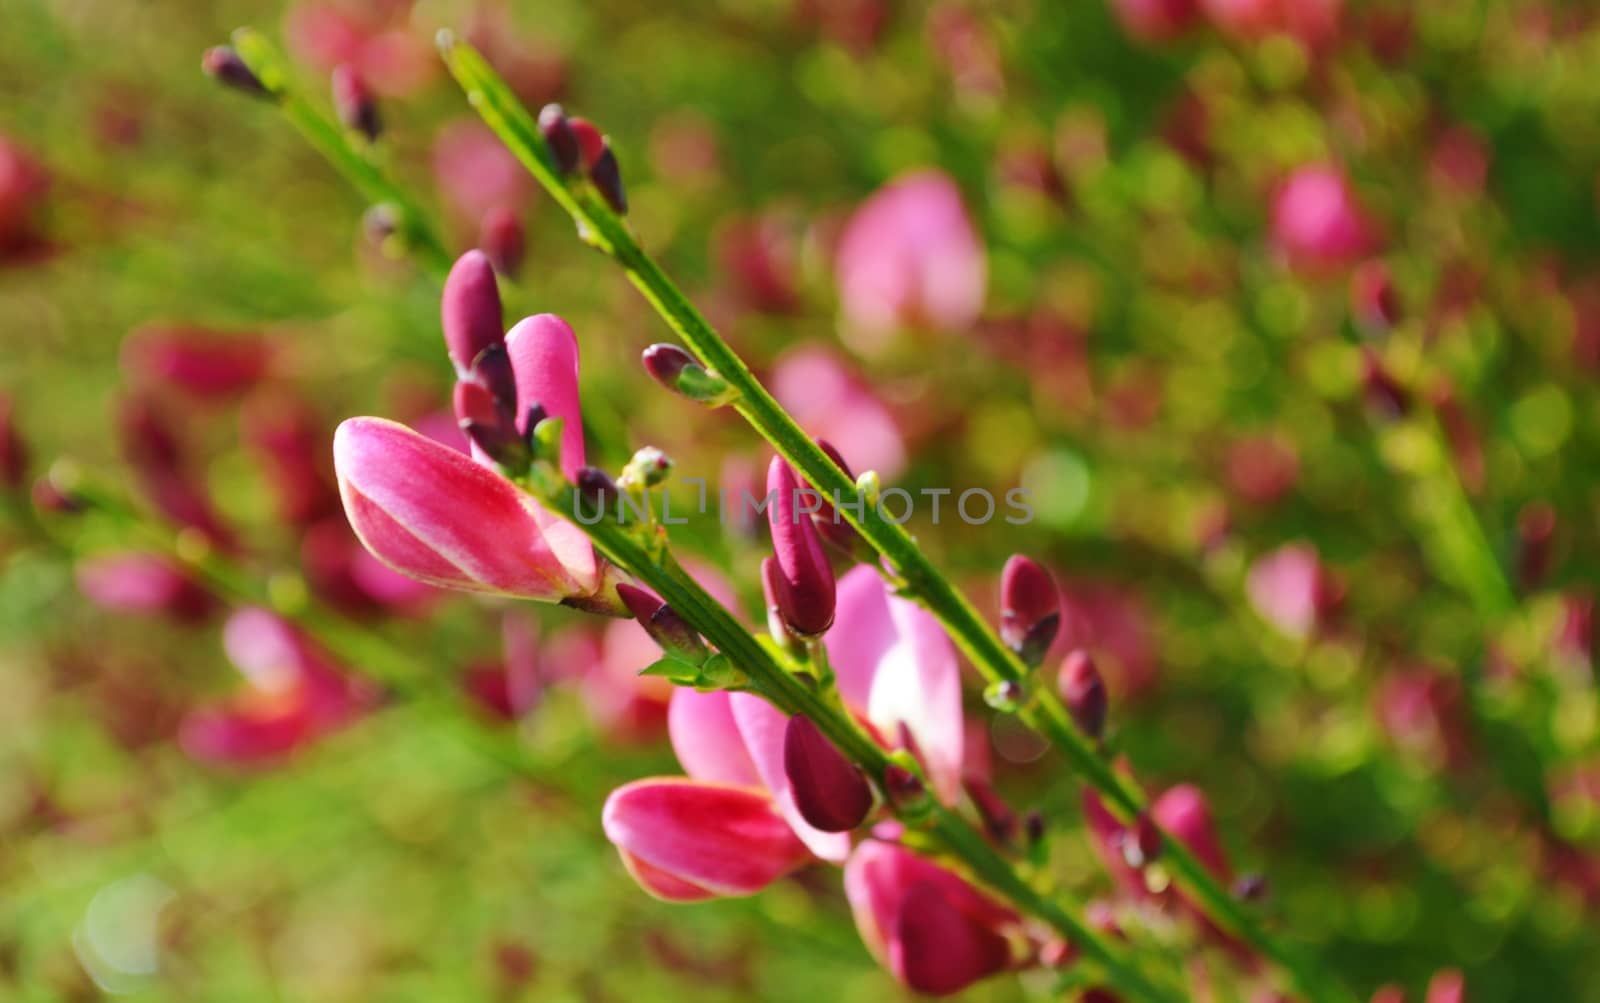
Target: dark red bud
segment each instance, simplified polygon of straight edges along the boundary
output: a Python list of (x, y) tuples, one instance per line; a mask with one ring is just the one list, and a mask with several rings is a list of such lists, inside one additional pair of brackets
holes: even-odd
[(567, 120), (569, 129), (574, 137), (579, 153), (579, 165), (587, 172), (598, 162), (606, 146), (605, 138), (596, 127), (584, 118), (574, 116)]
[(507, 276), (515, 274), (521, 266), (525, 249), (525, 233), (521, 219), (514, 211), (504, 207), (495, 207), (486, 212), (480, 224), (479, 243), (498, 273)]
[(381, 123), (376, 100), (369, 87), (354, 67), (348, 64), (342, 64), (334, 68), (331, 77), (331, 85), (334, 108), (340, 121), (347, 128), (360, 133), (370, 141), (376, 140), (381, 131)]
[(1063, 661), (1058, 678), (1058, 692), (1070, 715), (1081, 731), (1095, 740), (1102, 738), (1108, 712), (1108, 696), (1103, 680), (1089, 655), (1081, 650), (1073, 650)]
[(649, 375), (658, 382), (676, 392), (679, 377), (687, 367), (700, 365), (684, 348), (668, 343), (659, 343), (647, 347), (642, 354), (642, 360)]
[(670, 606), (648, 591), (625, 583), (618, 583), (617, 592), (632, 615), (666, 653), (692, 664), (702, 664), (709, 655), (708, 650), (696, 631)]
[(202, 69), (209, 76), (228, 87), (254, 96), (271, 98), (272, 94), (249, 68), (235, 50), (227, 46), (217, 46), (206, 50), (202, 58)]
[(613, 211), (620, 215), (626, 215), (628, 208), (627, 199), (620, 172), (620, 165), (608, 144), (603, 149), (600, 155), (589, 169), (589, 179)]
[(861, 771), (838, 751), (811, 720), (800, 714), (789, 719), (784, 738), (784, 767), (799, 814), (811, 825), (824, 832), (847, 832), (861, 825), (872, 806), (873, 798), (870, 786)]
[(788, 627), (801, 636), (819, 636), (833, 624), (836, 600), (835, 579), (814, 524), (802, 507), (807, 500), (801, 496), (800, 483), (789, 465), (780, 457), (774, 457), (770, 465), (766, 484), (769, 497), (768, 520), (779, 576), (776, 599)]
[(526, 467), (529, 457), (528, 443), (518, 432), (514, 418), (495, 398), (492, 392), (477, 382), (463, 380), (456, 384), (453, 396), (453, 409), (460, 428), (479, 449), (497, 463), (510, 470), (520, 470)]
[(1044, 839), (1047, 828), (1046, 821), (1043, 814), (1037, 809), (1031, 809), (1023, 816), (1023, 830), (1025, 838), (1029, 846), (1036, 845)]
[(584, 501), (589, 504), (597, 506), (601, 511), (609, 510), (615, 503), (619, 495), (619, 490), (613, 479), (604, 471), (594, 466), (587, 466), (578, 470), (575, 479), (575, 484)]
[(907, 888), (894, 920), (893, 941), (896, 945), (895, 968), (907, 986), (916, 992), (943, 996), (960, 991), (978, 980), (1007, 968), (1011, 961), (1011, 944), (1002, 933), (952, 904), (932, 881), (917, 881)]
[(1029, 666), (1038, 664), (1053, 642), (1060, 625), (1059, 596), (1053, 579), (1040, 565), (1023, 555), (1014, 555), (1006, 563), (1001, 576), (1001, 637)]
[(466, 377), (481, 354), (493, 346), (505, 347), (501, 300), (492, 262), (483, 251), (474, 249), (463, 254), (453, 266), (445, 282), (441, 300), (441, 321), (447, 349), (459, 375)]
[[(854, 556), (858, 553), (861, 545), (861, 538), (855, 528), (843, 519), (824, 493), (821, 508), (812, 517), (822, 538), (844, 554)], [(855, 479), (851, 469), (837, 449), (829, 442), (820, 438), (815, 440), (817, 445), (845, 474), (851, 481)]]
[(892, 763), (884, 769), (883, 780), (886, 796), (897, 806), (920, 800), (925, 794), (925, 786), (922, 781), (914, 772), (896, 763)]
[(571, 174), (579, 168), (582, 158), (578, 140), (562, 107), (553, 103), (545, 106), (539, 114), (538, 125), (549, 150), (561, 174)]

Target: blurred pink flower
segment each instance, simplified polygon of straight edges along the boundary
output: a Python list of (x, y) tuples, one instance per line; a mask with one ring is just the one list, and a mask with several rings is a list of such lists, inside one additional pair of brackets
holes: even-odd
[(1374, 249), (1377, 243), (1376, 228), (1359, 203), (1347, 177), (1339, 168), (1329, 164), (1313, 164), (1298, 168), (1279, 186), (1273, 198), (1271, 212), (1272, 239), (1278, 250), (1295, 270), (1310, 274), (1330, 273), (1353, 265)]
[(1027, 962), (1028, 958), (1017, 949), (1026, 943), (1019, 914), (991, 899), (956, 874), (896, 844), (868, 838), (855, 849), (845, 866), (844, 885), (862, 940), (877, 959), (901, 982), (916, 992), (937, 995), (955, 993), (981, 979)]
[(1110, 0), (1110, 6), (1127, 33), (1135, 39), (1145, 42), (1161, 42), (1176, 37), (1194, 24), (1198, 14), (1196, 0)]
[(1460, 679), (1428, 667), (1423, 666), (1389, 672), (1377, 687), (1375, 709), (1378, 722), (1393, 743), (1403, 751), (1419, 759), (1425, 767), (1432, 769), (1461, 765), (1466, 759), (1470, 744)]
[[(599, 636), (598, 646), (584, 645), (577, 659), (568, 658), (570, 674), (576, 678), (584, 704), (595, 724), (610, 738), (626, 741), (655, 740), (666, 726), (674, 687), (665, 678), (638, 674), (661, 657), (661, 649), (636, 619), (628, 618), (607, 623)], [(687, 559), (684, 567), (705, 590), (726, 607), (735, 608), (737, 604), (733, 588), (715, 568)]]
[(25, 254), (39, 239), (35, 229), (39, 212), (50, 185), (50, 175), (31, 154), (0, 132), (0, 263), (12, 256)]
[(201, 399), (231, 399), (256, 384), (267, 374), (271, 358), (271, 349), (265, 338), (256, 332), (225, 333), (211, 329), (184, 325), (150, 325), (132, 332), (122, 345), (122, 366), (130, 380), (149, 386), (169, 386)]
[(124, 452), (144, 494), (162, 515), (177, 525), (197, 530), (213, 544), (225, 550), (232, 550), (237, 545), (234, 536), (215, 508), (203, 475), (195, 469), (180, 440), (176, 420), (148, 394), (134, 394), (123, 400), (120, 407), (119, 428)]
[(839, 241), (835, 263), (835, 279), (841, 306), (843, 334), (848, 344), (863, 354), (874, 354), (903, 328), (928, 328), (951, 331), (965, 330), (976, 321), (984, 305), (987, 275), (984, 248), (952, 179), (937, 170), (923, 170), (902, 176), (877, 191), (856, 209)]
[(1315, 547), (1308, 543), (1291, 543), (1259, 557), (1253, 562), (1247, 575), (1246, 588), (1250, 602), (1260, 616), (1291, 637), (1303, 639), (1308, 637), (1333, 610), (1338, 600), (1337, 586), (1323, 566)]
[[(850, 855), (850, 834), (820, 831), (805, 820), (795, 802), (783, 756), (789, 718), (754, 694), (674, 690), (669, 711), (669, 735), (688, 778), (655, 778), (637, 781), (613, 792), (603, 813), (606, 832), (641, 885), (657, 897), (685, 901), (720, 895), (752, 894), (815, 857), (838, 862)], [(952, 803), (960, 794), (963, 733), (958, 669), (953, 646), (934, 619), (912, 602), (889, 595), (877, 571), (863, 565), (840, 581), (841, 614), (826, 639), (844, 703), (896, 746), (910, 742), (923, 761), (938, 797)]]
[(196, 760), (217, 766), (250, 767), (278, 762), (347, 724), (376, 702), (377, 694), (367, 683), (350, 677), (284, 619), (260, 608), (246, 608), (232, 615), (224, 630), (224, 645), (231, 660), (248, 681), (245, 689), (223, 702), (190, 710), (180, 726), (179, 741), (186, 753)]
[(413, 616), (424, 612), (431, 602), (442, 595), (438, 589), (403, 574), (384, 564), (365, 549), (341, 512), (304, 528), (299, 561), (310, 588), (322, 599), (348, 615), (359, 617), (378, 615)]
[(1239, 439), (1230, 446), (1227, 453), (1226, 466), (1229, 485), (1241, 498), (1252, 504), (1266, 506), (1281, 500), (1293, 488), (1299, 473), (1298, 454), (1292, 445), (1271, 434), (1265, 434)]
[(435, 139), (432, 152), (432, 166), (440, 190), (462, 226), (475, 233), (491, 210), (521, 211), (533, 194), (533, 181), (522, 166), (487, 126), (477, 119), (457, 119), (442, 127)]
[(1062, 595), (1062, 621), (1055, 642), (1045, 660), (1048, 665), (1058, 662), (1073, 650), (1082, 649), (1089, 654), (1103, 675), (1113, 701), (1124, 701), (1136, 696), (1156, 683), (1160, 666), (1152, 616), (1145, 601), (1138, 593), (1120, 585), (1066, 580), (1057, 575)]
[(715, 249), (723, 274), (727, 275), (738, 300), (753, 309), (774, 314), (787, 314), (796, 311), (800, 303), (798, 284), (800, 268), (798, 239), (786, 220), (774, 213), (735, 218), (720, 226), (715, 235)]
[(341, 65), (348, 65), (379, 94), (391, 97), (409, 95), (430, 81), (437, 69), (437, 59), (424, 31), (410, 23), (411, 0), (304, 0), (286, 13), (284, 33), (289, 50), (299, 59), (324, 75)]
[(855, 473), (874, 470), (887, 482), (905, 470), (906, 448), (895, 419), (886, 406), (859, 380), (833, 352), (819, 346), (803, 346), (784, 355), (774, 366), (770, 380), (772, 392), (806, 432), (835, 446)]
[(78, 588), (87, 598), (105, 608), (125, 612), (167, 615), (181, 622), (196, 622), (204, 619), (217, 609), (217, 602), (211, 594), (164, 557), (152, 553), (127, 552), (92, 556), (79, 562), (74, 574)]

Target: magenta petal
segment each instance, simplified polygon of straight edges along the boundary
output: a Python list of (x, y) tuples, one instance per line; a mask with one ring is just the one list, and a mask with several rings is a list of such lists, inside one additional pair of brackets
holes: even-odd
[(979, 923), (949, 903), (932, 882), (916, 882), (908, 888), (900, 904), (890, 948), (890, 970), (910, 988), (918, 992), (937, 995), (955, 993), (978, 980), (1007, 968), (1010, 962), (1010, 943), (1000, 932)]
[(1464, 977), (1460, 971), (1452, 969), (1438, 972), (1431, 980), (1427, 990), (1426, 1003), (1463, 1003), (1466, 998)]
[(196, 761), (218, 766), (255, 767), (281, 760), (295, 751), (307, 740), (311, 730), (308, 717), (294, 707), (281, 712), (259, 712), (252, 708), (226, 705), (196, 710), (188, 714), (180, 726), (178, 740), (184, 752)]
[(797, 714), (789, 719), (784, 740), (784, 763), (786, 776), (798, 811), (809, 824), (823, 832), (848, 832), (860, 826), (873, 804), (872, 790), (861, 770), (841, 753), (810, 719)]
[(1170, 788), (1155, 800), (1150, 810), (1151, 816), (1163, 830), (1182, 843), (1219, 879), (1225, 882), (1230, 879), (1230, 869), (1216, 832), (1204, 794), (1194, 785), (1184, 784)]
[[(763, 793), (749, 788), (707, 784), (685, 778), (655, 778), (633, 782), (612, 792), (605, 805), (602, 821), (607, 838), (624, 854), (625, 861), (644, 865), (646, 875), (663, 874), (673, 879), (664, 898), (680, 898), (688, 886), (721, 896), (741, 896), (755, 893), (805, 863), (811, 857)], [(664, 883), (640, 879), (648, 891), (662, 893)]]
[(825, 641), (845, 703), (864, 713), (883, 736), (897, 736), (902, 725), (909, 730), (940, 799), (950, 804), (959, 799), (964, 740), (959, 667), (954, 647), (936, 619), (913, 602), (890, 595), (879, 573), (865, 565), (850, 570), (839, 583), (839, 617)]
[(902, 906), (913, 886), (923, 885), (935, 889), (945, 904), (979, 926), (998, 932), (1021, 924), (1017, 914), (978, 891), (962, 877), (898, 845), (870, 838), (857, 846), (844, 868), (844, 886), (862, 940), (879, 961), (892, 967)]
[(761, 698), (749, 693), (735, 693), (730, 695), (730, 707), (751, 760), (779, 810), (802, 842), (816, 855), (829, 861), (842, 861), (850, 854), (851, 841), (848, 834), (823, 832), (806, 822), (795, 802), (784, 764), (784, 740), (789, 718)]
[(535, 518), (533, 502), (502, 477), (463, 455), (396, 423), (376, 418), (355, 418), (341, 424), (334, 437), (334, 458), (347, 518), (367, 549), (390, 567), (432, 585), (551, 601), (593, 593), (598, 584), (591, 550), (588, 565), (565, 565)]
[(816, 510), (819, 499), (801, 495), (801, 483), (783, 457), (774, 457), (769, 467), (766, 484), (770, 505), (768, 512), (769, 527), (781, 587), (773, 598), (789, 628), (801, 635), (820, 635), (833, 624), (836, 610), (836, 585), (834, 575), (814, 522), (804, 509)]
[(551, 314), (540, 314), (519, 321), (505, 337), (516, 379), (518, 419), (522, 423), (528, 408), (535, 404), (541, 405), (548, 416), (564, 419), (561, 444), (561, 470), (571, 479), (585, 464), (582, 422), (578, 388), (579, 352), (574, 331), (560, 318)]
[[(585, 464), (584, 437), (578, 386), (579, 351), (574, 331), (560, 318), (547, 313), (523, 319), (507, 333), (506, 343), (517, 385), (517, 427), (525, 431), (527, 410), (536, 404), (543, 407), (547, 416), (563, 419), (560, 466), (564, 474), (572, 479)], [(595, 577), (596, 561), (591, 543), (578, 527), (541, 508), (534, 514), (553, 552), (576, 574), (586, 579)]]
[(763, 782), (748, 754), (731, 708), (731, 694), (724, 691), (700, 692), (688, 687), (675, 687), (668, 709), (668, 732), (675, 754), (687, 774), (695, 780), (758, 787)]

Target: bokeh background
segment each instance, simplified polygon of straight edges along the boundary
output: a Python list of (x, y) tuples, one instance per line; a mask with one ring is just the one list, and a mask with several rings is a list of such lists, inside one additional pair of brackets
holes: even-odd
[[(39, 475), (67, 456), (148, 511), (150, 424), (164, 422), (210, 496), (242, 570), (284, 611), (319, 611), (351, 627), (343, 669), (407, 678), (404, 693), (266, 762), (202, 754), (184, 727), (243, 685), (223, 640), (227, 612), (195, 598), (134, 616), (84, 569), (136, 542), (126, 522), (84, 518), (64, 552), (12, 519), (0, 531), (0, 995), (13, 1000), (343, 1000), (880, 999), (899, 991), (861, 947), (833, 874), (820, 866), (751, 900), (668, 907), (640, 894), (600, 835), (599, 804), (618, 783), (675, 769), (661, 734), (659, 694), (635, 689), (638, 639), (563, 612), (337, 587), (349, 541), (284, 500), (285, 426), (320, 444), (348, 414), (423, 418), (449, 404), (433, 280), (375, 245), (361, 202), (268, 104), (226, 91), (199, 71), (199, 53), (248, 23), (285, 42), (307, 95), (324, 104), (331, 61), (358, 60), (382, 95), (382, 158), (432, 212), (453, 250), (474, 244), (485, 209), (507, 207), (526, 230), (513, 307), (563, 314), (581, 336), (590, 455), (614, 468), (645, 442), (672, 453), (682, 474), (738, 486), (766, 461), (748, 428), (660, 392), (636, 363), (640, 348), (669, 334), (613, 266), (575, 241), (566, 217), (501, 157), (432, 53), (433, 30), (448, 24), (476, 39), (532, 106), (556, 99), (601, 125), (618, 151), (639, 237), (808, 424), (874, 422), (876, 467), (900, 487), (1028, 488), (1039, 517), (1029, 526), (913, 523), (924, 545), (989, 609), (1004, 557), (1023, 549), (1054, 567), (1068, 592), (1067, 643), (1093, 649), (1113, 691), (1114, 742), (1153, 788), (1190, 780), (1207, 790), (1235, 864), (1270, 881), (1262, 912), (1359, 992), (1459, 966), (1476, 1001), (1598, 1000), (1600, 729), (1591, 661), (1600, 357), (1600, 7), (1552, 0), (1310, 0), (1250, 19), (1251, 4), (1113, 1), (726, 0), (680, 5), (614, 0), (528, 2), (6, 0), (0, 11), (0, 379)], [(833, 249), (854, 208), (886, 182), (931, 167), (952, 179), (987, 252), (982, 314), (954, 331), (913, 331), (865, 345), (841, 317)], [(1077, 895), (1105, 890), (1065, 769), (983, 707), (974, 685), (970, 708), (1008, 801), (1050, 820), (1052, 875)], [(221, 332), (246, 376), (197, 396), (160, 361), (187, 326)], [(703, 518), (679, 534), (755, 608), (760, 537)], [(1053, 998), (1054, 976), (987, 981), (972, 999)], [(1169, 930), (1173, 953), (1203, 949)]]

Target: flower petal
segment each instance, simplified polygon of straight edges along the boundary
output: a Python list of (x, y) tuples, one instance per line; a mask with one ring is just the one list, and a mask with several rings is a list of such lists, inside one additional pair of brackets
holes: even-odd
[(731, 694), (724, 691), (700, 692), (688, 687), (675, 687), (668, 711), (668, 727), (671, 743), (679, 762), (690, 777), (697, 780), (751, 786), (762, 786), (762, 780), (748, 753), (731, 708)]
[(747, 693), (730, 694), (730, 707), (751, 760), (779, 810), (802, 842), (816, 855), (829, 861), (842, 861), (849, 855), (851, 842), (848, 833), (827, 833), (813, 827), (804, 819), (796, 805), (785, 768), (784, 755), (784, 739), (788, 722), (787, 717), (760, 697)]
[(562, 561), (536, 519), (533, 503), (508, 481), (467, 457), (396, 423), (376, 418), (355, 418), (341, 424), (334, 437), (334, 459), (347, 516), (366, 548), (390, 567), (432, 585), (551, 601), (592, 593), (597, 585), (591, 550), (587, 565), (568, 566)]
[(612, 792), (605, 805), (602, 821), (607, 838), (619, 849), (646, 889), (667, 898), (683, 899), (691, 887), (717, 896), (751, 895), (805, 863), (810, 855), (762, 792), (749, 788), (707, 784), (685, 778), (654, 778), (633, 782)]

